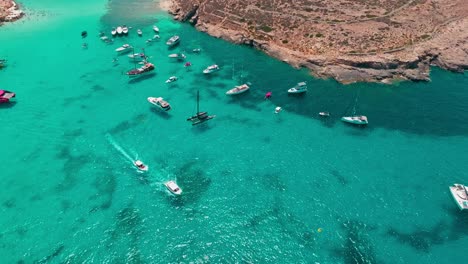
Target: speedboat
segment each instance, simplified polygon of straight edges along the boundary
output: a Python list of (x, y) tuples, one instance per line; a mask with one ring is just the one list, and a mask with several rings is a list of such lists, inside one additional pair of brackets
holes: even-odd
[(330, 113), (328, 112), (319, 112), (319, 115), (325, 117), (331, 116), (330, 115)]
[(166, 45), (169, 45), (167, 46), (172, 47), (180, 43), (180, 37), (177, 35), (175, 35), (171, 37), (166, 43)]
[(126, 73), (130, 78), (134, 77), (138, 77), (150, 72), (154, 70), (155, 68), (153, 64), (148, 62), (142, 66), (142, 67), (131, 70)]
[(111, 33), (112, 36), (114, 36), (118, 33), (117, 32), (116, 28), (112, 28)]
[(307, 91), (307, 86), (306, 82), (299, 82), (297, 85), (289, 89), (288, 88), (288, 93), (302, 93)]
[(148, 97), (147, 99), (149, 103), (150, 103), (156, 106), (160, 109), (164, 111), (169, 111), (171, 108), (170, 104), (161, 97)]
[(275, 109), (275, 114), (277, 114), (281, 112), (282, 110), (283, 109), (279, 106), (278, 105)]
[(344, 122), (357, 125), (366, 125), (368, 124), (368, 120), (366, 116), (350, 116), (348, 117), (343, 117), (340, 119)]
[(120, 26), (118, 26), (116, 30), (116, 32), (119, 36), (120, 35), (123, 33), (123, 28)]
[(215, 64), (210, 66), (209, 66), (204, 70), (203, 71), (204, 74), (209, 74), (217, 71), (220, 70), (219, 66)]
[(153, 27), (154, 32), (159, 33), (159, 29), (155, 24)]
[(449, 187), (451, 193), (455, 201), (461, 210), (468, 209), (468, 187), (461, 184), (453, 184), (455, 185)]
[(138, 170), (143, 171), (148, 171), (149, 167), (142, 162), (143, 161), (137, 160), (135, 162), (134, 160), (134, 165), (136, 166)]
[(168, 190), (172, 193), (176, 195), (181, 195), (182, 191), (180, 187), (176, 184), (176, 182), (171, 180), (164, 183), (164, 184)]
[(175, 76), (171, 76), (167, 81), (166, 79), (166, 83), (169, 83), (177, 81), (179, 79)]
[(0, 103), (6, 103), (10, 101), (10, 99), (16, 96), (16, 94), (12, 92), (5, 90), (0, 90)]
[(133, 60), (137, 60), (142, 61), (146, 60), (147, 57), (146, 56), (144, 53), (136, 53), (128, 55), (129, 58)]
[(122, 33), (126, 35), (127, 35), (129, 31), (128, 27), (124, 25), (122, 28)]
[(138, 28), (137, 33), (139, 36), (142, 36), (142, 32), (140, 28), (139, 30)]
[(232, 89), (226, 92), (226, 95), (235, 95), (243, 93), (249, 90), (251, 88), (246, 84), (242, 84), (244, 85), (236, 86)]
[(182, 60), (186, 58), (186, 56), (182, 53), (176, 53), (168, 55), (169, 58), (173, 58), (175, 59)]
[(134, 48), (128, 44), (124, 44), (124, 45), (116, 49), (115, 51), (122, 54), (130, 51)]

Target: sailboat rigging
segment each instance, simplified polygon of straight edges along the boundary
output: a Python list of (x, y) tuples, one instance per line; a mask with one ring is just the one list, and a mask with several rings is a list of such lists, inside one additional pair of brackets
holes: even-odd
[(192, 125), (197, 125), (205, 122), (215, 117), (215, 115), (214, 115), (209, 116), (207, 112), (200, 112), (199, 109), (199, 90), (197, 90), (197, 110), (196, 115), (190, 116), (192, 117), (187, 118), (187, 121), (191, 121), (192, 123)]
[[(131, 70), (126, 73), (130, 78), (137, 77), (141, 76), (154, 70), (155, 68), (153, 64), (148, 62), (147, 59), (146, 55), (144, 53), (144, 48), (142, 54), (135, 54), (133, 50), (133, 55), (134, 69)], [(136, 57), (138, 56), (142, 56), (144, 65), (142, 67), (138, 68), (136, 66)]]

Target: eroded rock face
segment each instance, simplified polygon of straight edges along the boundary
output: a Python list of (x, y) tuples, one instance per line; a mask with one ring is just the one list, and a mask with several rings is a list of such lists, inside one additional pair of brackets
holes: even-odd
[(322, 77), (332, 77), (343, 83), (359, 81), (377, 81), (388, 82), (394, 79), (428, 80), (429, 65), (435, 65), (457, 72), (468, 69), (468, 0), (341, 0), (331, 1), (325, 0), (172, 0), (170, 11), (178, 20), (192, 22), (198, 29), (215, 36), (237, 43), (253, 46), (296, 67), (308, 67), (314, 75)]
[(9, 22), (14, 21), (20, 18), (24, 15), (23, 11), (20, 10), (18, 6), (14, 1), (10, 0), (0, 0), (0, 26), (2, 22)]

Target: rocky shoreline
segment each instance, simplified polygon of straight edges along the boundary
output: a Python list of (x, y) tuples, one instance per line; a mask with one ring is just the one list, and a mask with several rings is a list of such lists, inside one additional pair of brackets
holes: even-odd
[(4, 22), (10, 22), (15, 21), (19, 19), (24, 16), (24, 12), (18, 6), (15, 1), (9, 0), (0, 0), (0, 25)]
[(437, 66), (455, 72), (462, 72), (468, 69), (468, 1), (456, 0), (446, 3), (441, 0), (389, 0), (377, 1), (374, 6), (366, 2), (361, 6), (347, 6), (345, 1), (324, 2), (320, 0), (310, 0), (315, 5), (300, 6), (285, 0), (260, 1), (248, 0), (171, 0), (168, 10), (178, 20), (191, 22), (198, 29), (212, 35), (235, 43), (249, 45), (296, 67), (305, 67), (311, 70), (312, 75), (322, 78), (333, 78), (342, 83), (365, 82), (378, 82), (389, 83), (396, 80), (429, 81), (430, 66)]

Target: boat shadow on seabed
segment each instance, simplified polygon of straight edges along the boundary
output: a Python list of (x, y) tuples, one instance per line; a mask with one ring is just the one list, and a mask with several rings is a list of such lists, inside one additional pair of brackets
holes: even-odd
[(128, 83), (131, 84), (139, 83), (140, 82), (153, 77), (156, 76), (156, 73), (149, 73), (151, 74), (147, 74), (143, 76), (137, 77), (130, 79)]
[(9, 101), (11, 102), (4, 103), (0, 103), (0, 109), (9, 108), (15, 107), (14, 106), (18, 103), (15, 101)]

